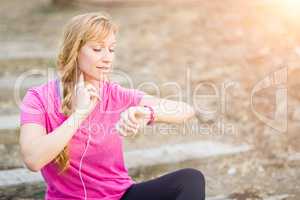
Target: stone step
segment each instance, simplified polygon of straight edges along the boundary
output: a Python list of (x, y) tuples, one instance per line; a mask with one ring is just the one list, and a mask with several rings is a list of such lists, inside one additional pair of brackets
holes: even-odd
[[(251, 150), (251, 146), (244, 144), (236, 146), (210, 141), (200, 141), (202, 142), (189, 143), (170, 145), (166, 145), (163, 147), (140, 150), (129, 151), (125, 152), (125, 162), (131, 176), (133, 177), (138, 175), (140, 168), (146, 168), (155, 165), (176, 165), (176, 163), (180, 163), (191, 160), (197, 160), (210, 157), (233, 155), (243, 153)], [(44, 183), (40, 172), (32, 172), (25, 168), (5, 170), (0, 171), (0, 199), (16, 197), (16, 190), (18, 193), (19, 197), (30, 197), (30, 195), (44, 191)]]
[(0, 129), (0, 144), (16, 144), (18, 143), (19, 133), (19, 115), (10, 115), (6, 116), (0, 116), (0, 122), (1, 120)]
[[(134, 166), (146, 167), (154, 164), (156, 165), (176, 163), (188, 160), (198, 159), (209, 157), (236, 154), (248, 151), (252, 148), (250, 146), (245, 144), (237, 146), (233, 146), (228, 144), (224, 144), (219, 142), (209, 141), (201, 141), (199, 142), (193, 142), (181, 144), (174, 144), (164, 145), (160, 147), (156, 148), (150, 148), (138, 150), (133, 150), (126, 153), (125, 157), (128, 162), (127, 163), (128, 168), (134, 168)], [(135, 159), (139, 157), (141, 159)]]
[(9, 199), (15, 197), (28, 197), (36, 192), (41, 192), (45, 190), (45, 184), (40, 173), (35, 173), (28, 170), (24, 168), (19, 169), (0, 171), (0, 199)]
[(0, 59), (0, 64), (1, 68), (0, 75), (1, 78), (5, 76), (18, 76), (25, 72), (31, 71), (34, 70), (45, 70), (49, 68), (51, 69), (55, 69), (56, 63), (57, 62), (53, 59), (47, 58), (49, 59), (43, 58), (20, 58), (18, 59)]
[(0, 129), (0, 155), (1, 153), (0, 162), (0, 170), (5, 169), (21, 167), (22, 164), (19, 150), (19, 146), (18, 142), (19, 138), (19, 116), (17, 115), (10, 115), (6, 116), (0, 116), (0, 122), (1, 120)]
[[(36, 86), (45, 82), (46, 80), (47, 82), (47, 77), (45, 77), (41, 75), (36, 75), (28, 76), (25, 74), (20, 74), (17, 76), (9, 76), (1, 77), (0, 82), (0, 87), (1, 91), (6, 90), (12, 90), (16, 88), (18, 86), (22, 88), (28, 88), (34, 86)], [(39, 72), (47, 73), (47, 71), (45, 70), (39, 69), (35, 69), (35, 71)], [(24, 80), (25, 76), (27, 78)], [(49, 69), (50, 71), (50, 68)]]
[[(2, 94), (0, 97), (0, 102), (5, 105), (5, 102), (10, 102), (10, 106), (11, 105), (17, 106), (24, 96), (28, 88), (40, 85), (44, 83), (48, 80), (47, 75), (47, 69), (40, 70), (36, 69), (34, 70), (19, 74), (19, 76), (5, 76), (0, 79), (0, 89)], [(33, 74), (29, 76), (30, 73), (36, 71), (35, 73), (45, 73), (45, 75), (44, 76), (35, 74), (36, 75)], [(52, 69), (49, 69), (48, 73), (51, 73)], [(0, 113), (1, 115), (1, 110)]]
[(41, 43), (39, 43), (32, 41), (16, 41), (18, 42), (10, 41), (1, 41), (2, 44), (0, 48), (0, 60), (10, 60), (15, 59), (13, 60), (20, 59), (37, 59), (41, 58), (44, 59), (48, 59), (55, 58), (55, 57), (57, 53), (53, 47), (52, 48)]
[[(1, 125), (0, 126), (0, 131), (5, 130), (10, 130), (17, 129), (19, 126), (19, 115), (10, 115), (6, 116), (0, 116)], [(1, 139), (0, 141), (2, 141)]]

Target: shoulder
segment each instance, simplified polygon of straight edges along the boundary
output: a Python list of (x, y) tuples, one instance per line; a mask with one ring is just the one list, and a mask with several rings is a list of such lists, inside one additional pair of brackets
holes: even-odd
[(120, 84), (116, 82), (109, 82), (109, 86), (110, 90), (113, 95), (132, 95), (139, 94), (143, 93), (144, 95), (144, 92), (140, 90), (134, 88), (134, 86), (131, 86), (127, 87)]
[(27, 103), (29, 101), (30, 104), (37, 104), (40, 106), (44, 105), (50, 102), (47, 102), (54, 97), (55, 87), (55, 79), (51, 79), (51, 80), (37, 86), (33, 86), (29, 88), (28, 88), (22, 101), (23, 103)]
[(145, 92), (142, 91), (134, 88), (133, 86), (127, 87), (123, 86), (118, 83), (114, 82), (110, 82), (109, 84), (110, 92), (110, 96), (112, 99), (113, 100), (122, 103), (120, 104), (124, 104), (127, 106), (133, 106), (137, 105), (142, 97), (143, 96), (145, 95)]
[(40, 85), (31, 87), (28, 89), (23, 98), (20, 105), (20, 125), (22, 125), (26, 123), (34, 123), (39, 124), (43, 126), (48, 130), (47, 124), (46, 120), (48, 115), (47, 114), (52, 111), (54, 104), (50, 101), (53, 101), (51, 97), (53, 96), (53, 85), (54, 79)]
[(109, 81), (111, 82), (107, 82), (107, 88), (109, 92), (112, 96), (113, 97), (117, 96), (118, 94), (119, 96), (119, 93), (123, 92), (124, 89), (127, 89), (125, 88), (119, 84), (120, 83)]
[(110, 81), (108, 82), (107, 83), (108, 86), (111, 90), (116, 91), (121, 89), (124, 87), (119, 83), (114, 81)]

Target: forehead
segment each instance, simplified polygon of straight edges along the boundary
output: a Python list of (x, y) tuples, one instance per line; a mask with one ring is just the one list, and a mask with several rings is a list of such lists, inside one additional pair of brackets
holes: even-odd
[(87, 41), (87, 44), (94, 45), (104, 44), (105, 45), (111, 45), (116, 43), (116, 39), (115, 34), (109, 34), (108, 36), (101, 40), (93, 40)]

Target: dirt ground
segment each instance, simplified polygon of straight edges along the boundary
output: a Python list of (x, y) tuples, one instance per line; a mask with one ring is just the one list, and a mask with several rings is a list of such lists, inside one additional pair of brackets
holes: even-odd
[(233, 199), (241, 200), (256, 199), (266, 199), (267, 197), (285, 195), (288, 197), (281, 199), (299, 199), (300, 192), (299, 179), (299, 161), (288, 161), (284, 159), (273, 159), (259, 158), (255, 156), (255, 152), (245, 153), (241, 155), (228, 157), (222, 159), (218, 158), (212, 158), (203, 160), (186, 162), (180, 164), (176, 164), (176, 166), (158, 166), (145, 170), (141, 170), (137, 180), (141, 181), (150, 179), (181, 168), (192, 166), (202, 171), (206, 177), (206, 188), (207, 196), (211, 197), (222, 196), (227, 196)]
[[(1, 1), (0, 14), (0, 41), (5, 44), (0, 47), (0, 52), (5, 52), (8, 56), (20, 54), (25, 51), (56, 51), (58, 47), (63, 25), (74, 15), (90, 11), (104, 11), (110, 14), (120, 28), (115, 67), (128, 73), (137, 86), (146, 81), (151, 81), (158, 85), (162, 92), (161, 97), (177, 94), (172, 88), (164, 88), (164, 83), (175, 82), (181, 86), (185, 101), (191, 102), (192, 94), (188, 93), (187, 85), (191, 87), (191, 91), (195, 91), (199, 84), (204, 83), (205, 87), (201, 87), (201, 95), (212, 95), (212, 84), (221, 95), (216, 98), (196, 98), (193, 103), (203, 109), (218, 110), (214, 115), (200, 114), (200, 123), (210, 125), (220, 123), (234, 127), (235, 134), (227, 134), (228, 130), (222, 135), (216, 136), (211, 132), (202, 139), (214, 139), (235, 144), (247, 143), (255, 148), (249, 153), (227, 158), (214, 158), (197, 162), (193, 161), (173, 166), (160, 166), (144, 170), (133, 176), (138, 180), (145, 180), (179, 167), (192, 166), (201, 170), (207, 175), (207, 190), (209, 196), (226, 195), (230, 194), (238, 200), (251, 199), (258, 199), (275, 194), (288, 194), (287, 199), (299, 200), (300, 196), (300, 160), (299, 156), (300, 146), (300, 92), (300, 66), (300, 29), (298, 4), (290, 7), (282, 1), (263, 1), (259, 0), (249, 1), (240, 0), (184, 1), (176, 1), (166, 4), (157, 3), (142, 5), (104, 5), (92, 6), (87, 3), (65, 8), (51, 6), (48, 1), (29, 0), (25, 3), (17, 0)], [(55, 67), (55, 62), (31, 58), (23, 60), (1, 59), (1, 75), (18, 74), (32, 67)], [(286, 108), (286, 117), (268, 125), (258, 116), (264, 116), (273, 120), (281, 111), (281, 107)], [(267, 76), (271, 85), (256, 92), (251, 103), (250, 97), (256, 85)], [(277, 105), (277, 95), (280, 90), (286, 91), (287, 105)], [(225, 83), (233, 84), (226, 89), (226, 94), (221, 93)], [(144, 91), (154, 94), (153, 89), (145, 87)], [(221, 104), (224, 96), (226, 104)], [(284, 129), (276, 129), (277, 125)]]

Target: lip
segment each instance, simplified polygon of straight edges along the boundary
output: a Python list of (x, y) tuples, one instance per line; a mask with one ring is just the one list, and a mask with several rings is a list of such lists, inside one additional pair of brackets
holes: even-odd
[(95, 68), (102, 69), (109, 69), (109, 67), (101, 66)]

